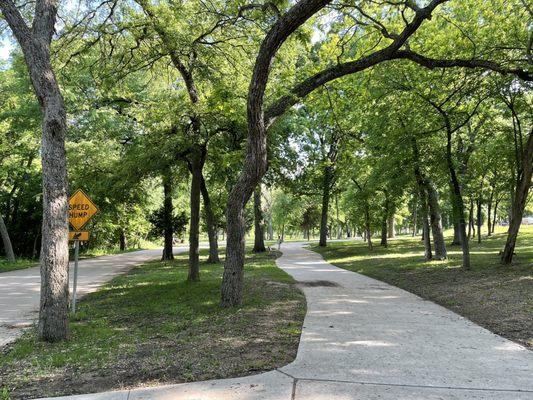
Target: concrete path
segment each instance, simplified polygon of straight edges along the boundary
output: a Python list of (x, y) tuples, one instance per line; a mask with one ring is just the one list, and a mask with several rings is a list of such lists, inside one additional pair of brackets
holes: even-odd
[(248, 377), (173, 385), (162, 387), (68, 397), (79, 400), (241, 400), (431, 400), (444, 399), (533, 400), (533, 353), (518, 345), (494, 334), (439, 306), (395, 287), (333, 266), (322, 259), (320, 255), (304, 249), (302, 244), (291, 243), (281, 246), (284, 254), (278, 261), (278, 265), (301, 282), (307, 299), (308, 309), (296, 361), (275, 371)]
[[(24, 328), (32, 325), (38, 315), (40, 286), (40, 272), (39, 267), (0, 273), (0, 347), (16, 339), (21, 333)], [(81, 296), (95, 290), (113, 277), (126, 271), (132, 267), (141, 263), (161, 257), (161, 250), (144, 250), (114, 255), (104, 256), (79, 261), (79, 267), (77, 293)], [(70, 262), (70, 286), (72, 289), (73, 270), (73, 263)], [(180, 248), (176, 251), (184, 251), (186, 248)]]

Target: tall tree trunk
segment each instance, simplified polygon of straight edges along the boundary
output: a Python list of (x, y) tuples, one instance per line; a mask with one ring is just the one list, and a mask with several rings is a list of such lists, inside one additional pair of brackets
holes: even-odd
[(394, 238), (395, 236), (395, 219), (394, 212), (393, 212), (389, 215), (387, 223), (388, 227), (388, 235), (387, 233), (388, 238)]
[(413, 207), (413, 211), (412, 215), (413, 221), (413, 228), (412, 237), (415, 237), (417, 233), (417, 221), (418, 217), (417, 213), (418, 207), (418, 202), (417, 195), (414, 196)]
[(168, 168), (163, 177), (164, 203), (164, 247), (162, 255), (162, 260), (174, 260), (173, 249), (173, 215), (172, 192), (172, 179), (171, 175), (170, 168)]
[(387, 217), (385, 216), (384, 215), (382, 219), (381, 234), (381, 238), (380, 245), (384, 247), (386, 247), (388, 246), (387, 237), (388, 232), (387, 227)]
[(501, 258), (502, 263), (507, 265), (512, 263), (517, 238), (523, 215), (524, 210), (527, 200), (529, 189), (531, 185), (533, 154), (533, 129), (529, 135), (522, 157), (521, 164), (521, 172), (519, 176), (515, 191), (514, 198), (512, 205), (512, 215), (510, 221), (506, 243)]
[(203, 177), (202, 172), (204, 161), (204, 155), (202, 151), (198, 149), (196, 149), (190, 157), (190, 165), (192, 177), (191, 181), (190, 200), (190, 210), (189, 247), (189, 261), (188, 282), (200, 281), (199, 264), (199, 242), (201, 189)]
[(39, 338), (48, 341), (57, 341), (66, 339), (68, 335), (68, 213), (68, 184), (65, 145), (67, 127), (65, 105), (50, 60), (50, 46), (53, 35), (57, 12), (57, 1), (37, 1), (32, 26), (28, 26), (13, 2), (0, 0), (0, 9), (22, 49), (32, 84), (42, 112), (42, 143), (41, 150), (43, 189), (43, 215), (41, 253), (41, 281), (39, 323)]
[(476, 202), (477, 210), (477, 216), (476, 220), (477, 224), (477, 235), (478, 243), (481, 243), (481, 236), (482, 216), (482, 202), (480, 198), (478, 198)]
[(491, 236), (492, 234), (491, 215), (492, 217), (492, 207), (493, 201), (494, 189), (491, 189), (491, 191), (488, 202), (487, 207), (487, 228), (488, 236)]
[(418, 196), (420, 200), (421, 209), (422, 225), (423, 230), (422, 237), (424, 244), (424, 255), (426, 260), (432, 259), (430, 231), (428, 219), (428, 204), (426, 192), (427, 184), (420, 168), (420, 156), (416, 140), (413, 136), (412, 141), (412, 145), (414, 164), (414, 173), (418, 188)]
[(127, 239), (126, 234), (124, 228), (119, 228), (119, 247), (120, 251), (125, 251), (127, 248)]
[(463, 260), (463, 268), (468, 270), (470, 267), (470, 260), (469, 241), (466, 232), (466, 223), (464, 209), (464, 204), (459, 181), (457, 176), (452, 157), (452, 132), (449, 120), (446, 116), (445, 120), (447, 127), (447, 146), (446, 151), (447, 163), (449, 171), (452, 190), (452, 201), (455, 206), (454, 209), (455, 213), (454, 218), (459, 227), (459, 237), (461, 241)]
[(5, 252), (7, 261), (10, 262), (14, 263), (16, 261), (8, 231), (3, 218), (1, 214), (0, 215), (0, 234), (2, 238)]
[(367, 200), (365, 199), (364, 207), (365, 219), (365, 234), (368, 245), (369, 250), (373, 250), (372, 240), (371, 237), (370, 218), (369, 205)]
[(388, 244), (387, 240), (388, 236), (387, 221), (388, 221), (390, 209), (389, 204), (389, 198), (388, 200), (387, 195), (386, 193), (386, 198), (384, 203), (382, 220), (381, 223), (381, 240), (380, 245), (387, 248)]
[(254, 191), (254, 242), (253, 253), (259, 253), (266, 251), (264, 240), (263, 223), (263, 217), (261, 201), (261, 184), (258, 184)]
[(435, 256), (436, 259), (442, 260), (447, 258), (447, 251), (443, 233), (442, 222), (438, 198), (438, 194), (434, 184), (430, 181), (426, 179), (426, 186), (428, 194), (428, 200), (430, 219), (431, 231), (432, 231)]
[(474, 220), (473, 216), (474, 210), (474, 203), (472, 198), (471, 197), (470, 202), (468, 222), (468, 232), (467, 234), (469, 239), (473, 237), (471, 236), (475, 236)]
[(218, 232), (216, 220), (215, 216), (212, 209), (212, 206), (209, 194), (204, 177), (202, 174), (201, 187), (201, 192), (203, 200), (204, 207), (205, 221), (206, 224), (209, 242), (209, 255), (207, 263), (220, 263), (218, 248)]
[(319, 246), (325, 247), (327, 245), (328, 223), (328, 214), (329, 208), (330, 192), (332, 176), (332, 169), (330, 165), (325, 165), (323, 172), (323, 177), (322, 200), (321, 220), (320, 227), (320, 233)]
[(497, 198), (494, 206), (493, 215), (492, 229), (491, 233), (493, 233), (495, 232), (495, 228), (497, 221), (497, 213), (500, 200), (500, 198)]

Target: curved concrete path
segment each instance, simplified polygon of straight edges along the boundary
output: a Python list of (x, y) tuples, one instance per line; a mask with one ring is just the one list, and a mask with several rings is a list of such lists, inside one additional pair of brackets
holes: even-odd
[(533, 353), (518, 345), (486, 330), (444, 308), (390, 285), (333, 266), (322, 259), (320, 255), (305, 249), (301, 243), (288, 243), (283, 246), (283, 254), (277, 264), (301, 283), (307, 299), (308, 309), (297, 357), (294, 362), (275, 371), (247, 377), (69, 397), (78, 400), (260, 400), (328, 400), (433, 400), (442, 399), (533, 400)]
[[(16, 339), (26, 327), (31, 326), (38, 316), (40, 287), (40, 267), (34, 267), (21, 270), (0, 273), (0, 347)], [(142, 250), (120, 254), (96, 257), (79, 261), (78, 280), (77, 292), (79, 297), (96, 290), (103, 284), (117, 275), (125, 272), (133, 266), (149, 261), (161, 258), (161, 249), (156, 250)], [(72, 289), (73, 269), (73, 262), (70, 262), (70, 286)], [(177, 252), (186, 251), (186, 248), (174, 248)]]

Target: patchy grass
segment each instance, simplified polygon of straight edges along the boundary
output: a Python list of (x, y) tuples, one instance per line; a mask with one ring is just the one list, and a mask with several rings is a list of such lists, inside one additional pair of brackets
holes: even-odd
[(502, 232), (490, 237), (484, 237), (481, 244), (471, 240), (472, 270), (466, 271), (461, 268), (461, 252), (459, 247), (449, 247), (449, 260), (426, 262), (423, 258), (423, 246), (419, 238), (401, 237), (390, 241), (388, 248), (377, 245), (371, 253), (362, 241), (332, 242), (325, 249), (315, 245), (311, 248), (323, 255), (326, 260), (339, 267), (363, 274), (394, 285), (443, 305), (494, 332), (533, 349), (533, 227), (526, 226), (521, 229), (516, 250), (515, 263), (510, 267), (500, 266), (498, 253), (504, 246), (506, 235)]
[(245, 302), (240, 308), (224, 309), (219, 307), (220, 286), (223, 268), (222, 264), (210, 265), (201, 263), (201, 282), (187, 283), (187, 255), (179, 254), (174, 262), (153, 262), (132, 269), (130, 273), (116, 278), (97, 292), (90, 294), (79, 303), (79, 311), (70, 323), (70, 339), (65, 343), (49, 344), (37, 341), (35, 331), (30, 331), (12, 345), (8, 345), (0, 356), (0, 392), (8, 390), (12, 399), (21, 399), (93, 392), (142, 386), (239, 376), (266, 371), (286, 364), (295, 358), (306, 307), (304, 296), (296, 287), (292, 278), (274, 265), (279, 252), (248, 256), (245, 269)]
[(23, 269), (38, 266), (39, 261), (37, 260), (19, 258), (21, 259), (17, 259), (14, 263), (4, 260), (4, 259), (0, 260), (0, 273)]

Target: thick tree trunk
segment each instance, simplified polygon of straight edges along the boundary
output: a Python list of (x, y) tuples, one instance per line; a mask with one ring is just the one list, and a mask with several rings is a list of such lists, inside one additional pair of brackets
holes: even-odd
[(119, 247), (120, 251), (125, 251), (127, 248), (127, 239), (126, 234), (124, 228), (120, 228), (119, 231)]
[(391, 213), (388, 218), (387, 224), (388, 228), (388, 235), (387, 233), (388, 238), (394, 238), (395, 236), (395, 218), (394, 213)]
[(422, 237), (424, 244), (424, 255), (426, 260), (432, 259), (431, 240), (429, 232), (430, 230), (428, 219), (428, 204), (427, 200), (426, 189), (429, 185), (427, 185), (419, 164), (420, 157), (416, 140), (412, 137), (412, 144), (414, 164), (414, 173), (418, 188), (418, 196), (420, 200), (421, 209), (422, 225), (423, 230)]
[(528, 138), (522, 157), (521, 164), (521, 173), (515, 189), (514, 200), (512, 204), (512, 215), (510, 221), (506, 243), (501, 258), (502, 264), (511, 264), (513, 257), (516, 244), (516, 241), (523, 216), (524, 209), (526, 204), (532, 176), (533, 148), (533, 131), (531, 131)]
[(204, 160), (204, 154), (196, 148), (190, 158), (190, 168), (192, 177), (191, 181), (190, 200), (190, 212), (189, 245), (189, 261), (188, 282), (200, 281), (199, 264), (199, 242), (201, 189), (203, 176), (202, 171)]
[(384, 216), (382, 219), (381, 234), (381, 238), (380, 245), (384, 247), (387, 247), (388, 245), (387, 238), (388, 234), (387, 225), (387, 217)]
[(319, 246), (325, 247), (327, 245), (328, 223), (328, 214), (329, 208), (330, 192), (332, 176), (332, 170), (331, 166), (327, 165), (324, 167), (323, 174), (322, 201), (321, 219), (320, 228), (320, 233)]
[(253, 252), (258, 253), (265, 252), (266, 250), (264, 242), (263, 219), (262, 207), (261, 202), (261, 184), (258, 184), (254, 191), (254, 243)]
[(7, 261), (10, 262), (16, 262), (15, 257), (12, 246), (8, 231), (3, 218), (1, 214), (0, 216), (0, 234), (2, 238), (3, 243)]
[(431, 231), (432, 231), (435, 256), (436, 259), (442, 260), (447, 258), (447, 252), (443, 233), (442, 222), (438, 198), (438, 194), (433, 182), (426, 180), (426, 186), (428, 194), (428, 200), (430, 219)]
[(32, 84), (42, 112), (42, 144), (41, 148), (43, 191), (43, 215), (41, 253), (41, 280), (39, 325), (38, 329), (40, 338), (47, 341), (59, 341), (67, 338), (68, 334), (67, 316), (68, 310), (68, 185), (66, 161), (65, 140), (67, 128), (64, 102), (50, 60), (50, 45), (54, 31), (57, 9), (57, 1), (40, 1), (36, 3), (32, 27), (28, 27), (17, 8), (13, 2), (0, 0), (0, 9), (22, 49)]
[(209, 194), (204, 177), (202, 174), (201, 188), (201, 192), (203, 200), (204, 207), (205, 221), (207, 229), (209, 242), (209, 255), (207, 263), (220, 263), (218, 248), (218, 232), (216, 220), (215, 216), (213, 212), (210, 198)]
[(172, 192), (172, 179), (170, 171), (166, 171), (163, 177), (164, 203), (164, 247), (162, 255), (162, 260), (174, 260), (173, 249), (173, 215)]
[(380, 245), (386, 248), (388, 244), (387, 240), (388, 236), (388, 231), (387, 224), (389, 216), (390, 209), (389, 204), (389, 199), (387, 198), (386, 197), (383, 209), (383, 214), (381, 224), (381, 240)]

